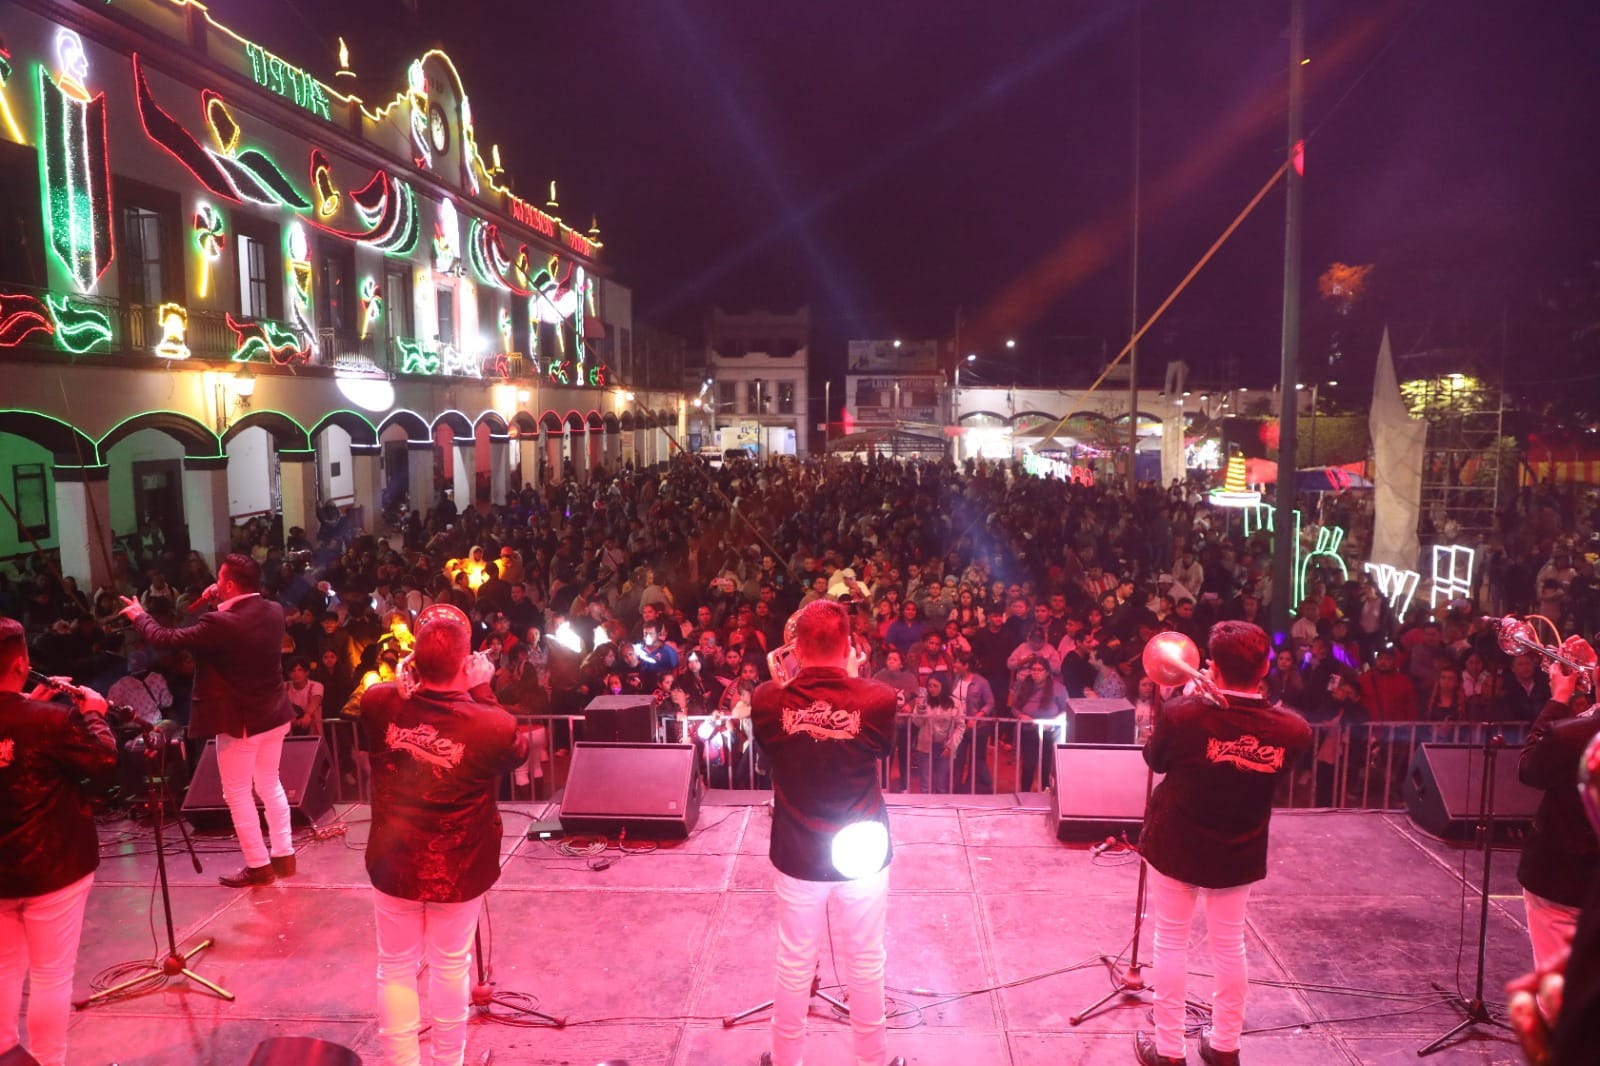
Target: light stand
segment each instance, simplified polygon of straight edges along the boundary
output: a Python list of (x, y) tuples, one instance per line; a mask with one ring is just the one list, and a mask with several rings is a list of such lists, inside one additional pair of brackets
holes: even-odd
[[(137, 986), (158, 978), (150, 990), (163, 987), (169, 979), (181, 975), (227, 1001), (236, 1000), (234, 994), (192, 971), (188, 963), (196, 955), (213, 945), (213, 939), (208, 938), (181, 954), (177, 947), (165, 857), (164, 836), (167, 803), (172, 799), (168, 785), (167, 764), (168, 750), (175, 738), (163, 728), (171, 723), (160, 723), (143, 736), (147, 764), (156, 763), (157, 776), (148, 779), (146, 803), (153, 814), (160, 892), (164, 911), (168, 950), (165, 958), (146, 967), (142, 972), (73, 1004), (76, 1009), (82, 1010), (97, 1003), (127, 995)], [(196, 872), (203, 871), (184, 822), (180, 816), (177, 821)]]
[[(1130, 960), (1128, 965), (1119, 975), (1116, 966), (1119, 956), (1099, 956), (1114, 980), (1110, 991), (1083, 1010), (1069, 1017), (1069, 1025), (1076, 1026), (1094, 1015), (1112, 999), (1121, 996), (1136, 1002), (1144, 992), (1152, 988), (1143, 979), (1143, 967), (1140, 961), (1140, 943), (1148, 889), (1148, 867), (1142, 853), (1128, 845), (1139, 858), (1139, 863)], [(1147, 770), (1145, 809), (1147, 813), (1154, 785), (1154, 770)], [(1124, 832), (1124, 845), (1128, 841)]]
[[(850, 1014), (847, 1004), (821, 990), (820, 969), (813, 977), (810, 995), (826, 1003), (837, 1011), (847, 1016)], [(747, 1018), (769, 1010), (775, 1006), (775, 1000), (769, 1000), (730, 1016), (724, 1017), (721, 1024), (724, 1029), (731, 1028)]]
[(1485, 740), (1484, 752), (1483, 779), (1480, 786), (1480, 814), (1478, 830), (1481, 834), (1482, 870), (1476, 977), (1474, 995), (1470, 1000), (1457, 994), (1451, 1001), (1466, 1014), (1464, 1019), (1443, 1035), (1417, 1051), (1418, 1057), (1424, 1057), (1441, 1050), (1458, 1036), (1474, 1025), (1491, 1025), (1511, 1031), (1511, 1025), (1492, 1016), (1484, 1001), (1484, 991), (1491, 861), (1493, 851), (1494, 785), (1496, 759), (1499, 751), (1505, 744), (1503, 736), (1496, 734)]

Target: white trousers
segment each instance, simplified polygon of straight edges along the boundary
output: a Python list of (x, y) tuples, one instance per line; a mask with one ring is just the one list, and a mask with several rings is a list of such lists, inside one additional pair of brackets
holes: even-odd
[(1557, 903), (1524, 889), (1524, 894), (1529, 933), (1536, 969), (1541, 972), (1552, 969), (1563, 954), (1569, 950), (1582, 909)]
[(889, 875), (888, 868), (853, 881), (805, 881), (776, 871), (774, 884), (778, 905), (778, 938), (776, 987), (771, 1027), (773, 1066), (802, 1066), (807, 1013), (822, 940), (826, 934), (828, 898), (838, 900), (832, 927), (842, 959), (848, 994), (855, 1066), (884, 1066), (887, 1060), (884, 992), (886, 957), (884, 945)]
[[(268, 866), (271, 856), (286, 857), (294, 854), (289, 806), (279, 775), (282, 747), (292, 723), (285, 723), (274, 729), (240, 739), (221, 733), (216, 737), (218, 766), (224, 798), (229, 810), (246, 866), (256, 868)], [(260, 819), (252, 793), (252, 787), (262, 800), (271, 841), (270, 855), (260, 827)]]
[(32, 897), (0, 899), (0, 1053), (20, 1043), (18, 1023), (24, 977), (30, 982), (27, 1020), (30, 1053), (44, 1066), (63, 1066), (66, 1060), (68, 1017), (73, 978), (85, 907), (94, 878), (92, 873), (56, 891)]
[(1251, 888), (1250, 884), (1224, 889), (1206, 889), (1169, 878), (1150, 866), (1148, 880), (1154, 931), (1154, 958), (1151, 977), (1154, 988), (1154, 1013), (1157, 1053), (1165, 1057), (1182, 1058), (1185, 1054), (1185, 999), (1190, 931), (1195, 909), (1203, 894), (1206, 904), (1206, 926), (1215, 975), (1212, 1008), (1212, 1046), (1219, 1051), (1238, 1051), (1247, 989), (1247, 968), (1244, 937), (1246, 908)]
[(419, 902), (393, 897), (374, 889), (378, 964), (377, 968), (379, 1036), (385, 1062), (391, 1066), (420, 1066), (419, 1036), (421, 1027), (417, 974), (424, 960), (429, 967), (430, 1039), (433, 1066), (462, 1066), (467, 1040), (472, 947), (483, 896), (456, 903)]

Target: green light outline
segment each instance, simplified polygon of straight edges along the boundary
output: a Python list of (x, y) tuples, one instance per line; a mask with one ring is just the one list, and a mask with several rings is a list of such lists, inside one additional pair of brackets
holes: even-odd
[[(55, 326), (55, 338), (58, 346), (74, 355), (84, 355), (97, 344), (111, 344), (113, 333), (108, 315), (91, 308), (74, 309), (71, 305), (73, 297), (69, 295), (62, 295), (58, 307), (56, 294), (46, 293), (45, 302)], [(87, 331), (98, 335), (85, 342), (79, 342), (75, 337)], [(79, 316), (77, 322), (69, 323), (64, 321), (62, 316), (69, 313)]]

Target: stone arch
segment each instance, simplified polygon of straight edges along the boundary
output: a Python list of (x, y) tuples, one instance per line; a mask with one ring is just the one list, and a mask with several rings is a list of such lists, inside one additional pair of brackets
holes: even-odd
[(404, 429), (407, 439), (420, 442), (431, 438), (431, 428), (429, 422), (416, 412), (406, 409), (397, 409), (390, 412), (378, 426), (378, 431), (381, 436), (394, 426), (399, 426)]
[(231, 425), (221, 439), (225, 445), (246, 429), (259, 427), (267, 432), (280, 451), (308, 452), (312, 447), (310, 437), (305, 428), (295, 419), (281, 412), (271, 410), (252, 411)]
[(378, 430), (369, 419), (359, 413), (347, 410), (337, 410), (324, 415), (311, 429), (309, 435), (313, 439), (318, 437), (331, 425), (336, 425), (348, 434), (353, 445), (374, 446), (378, 444)]
[[(186, 458), (219, 458), (223, 453), (221, 443), (215, 433), (209, 427), (182, 413), (169, 411), (151, 411), (130, 417), (108, 431), (99, 442), (100, 456), (104, 456), (117, 444), (128, 437), (143, 430), (154, 430), (168, 436), (182, 446)], [(265, 415), (277, 412), (261, 412)]]

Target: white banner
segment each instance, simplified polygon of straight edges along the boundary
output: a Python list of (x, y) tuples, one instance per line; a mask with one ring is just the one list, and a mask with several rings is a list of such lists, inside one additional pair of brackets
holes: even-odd
[(1401, 570), (1417, 570), (1420, 550), (1416, 531), (1419, 517), (1423, 458), (1428, 426), (1424, 419), (1410, 417), (1398, 387), (1388, 333), (1385, 329), (1378, 358), (1369, 424), (1374, 456), (1373, 470), (1375, 517), (1371, 561)]

